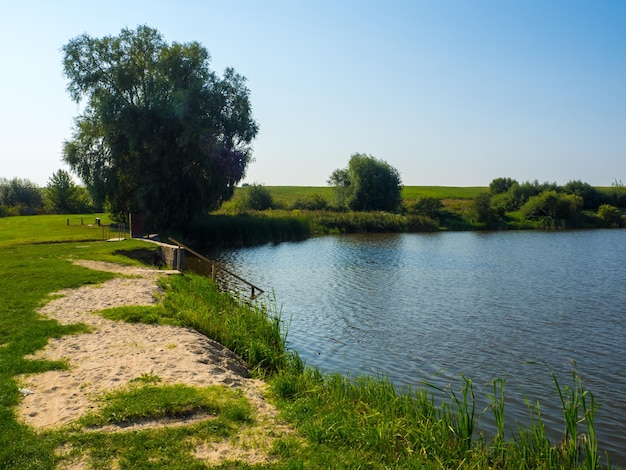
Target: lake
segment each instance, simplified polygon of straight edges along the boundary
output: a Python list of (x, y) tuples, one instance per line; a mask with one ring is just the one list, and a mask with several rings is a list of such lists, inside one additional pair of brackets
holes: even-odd
[[(559, 232), (528, 231), (326, 236), (301, 242), (222, 251), (217, 255), (229, 268), (275, 296), (288, 329), (289, 346), (298, 351), (307, 365), (351, 375), (386, 375), (398, 388), (424, 387), (424, 382), (460, 391), (462, 373), (474, 383), (479, 413), (489, 403), (484, 394), (492, 393), (491, 380), (505, 378), (505, 414), (508, 426), (530, 421), (525, 399), (541, 402), (542, 419), (556, 441), (563, 435), (563, 417), (551, 370), (555, 372), (561, 386), (572, 385), (572, 373), (575, 363), (585, 386), (601, 405), (595, 418), (602, 449), (608, 450), (613, 464), (626, 465), (626, 374), (624, 368), (626, 336), (626, 230), (592, 230)], [(478, 425), (487, 432), (494, 430), (491, 412), (485, 411)]]

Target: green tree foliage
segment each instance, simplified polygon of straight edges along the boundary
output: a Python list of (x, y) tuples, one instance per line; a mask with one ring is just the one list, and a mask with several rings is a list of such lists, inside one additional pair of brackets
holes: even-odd
[(499, 217), (503, 217), (506, 213), (518, 210), (524, 202), (519, 192), (520, 186), (516, 184), (506, 192), (496, 194), (490, 197), (491, 207), (494, 213)]
[(598, 217), (605, 223), (607, 227), (622, 227), (623, 217), (621, 211), (616, 207), (608, 204), (604, 204), (599, 207), (598, 212)]
[(499, 177), (492, 180), (489, 186), (491, 195), (495, 195), (505, 193), (514, 185), (519, 183), (517, 181), (511, 178), (506, 177)]
[(348, 208), (348, 201), (350, 190), (350, 173), (347, 167), (343, 169), (336, 169), (331, 175), (327, 183), (334, 188), (335, 205), (339, 208)]
[(228, 67), (222, 79), (209, 69), (209, 52), (197, 42), (168, 44), (157, 30), (141, 25), (136, 30), (123, 29), (119, 35), (93, 38), (85, 34), (73, 39), (63, 47), (65, 76), (69, 79), (68, 90), (73, 100), (85, 103), (84, 113), (76, 118), (73, 138), (64, 145), (64, 159), (83, 180), (98, 203), (108, 200), (113, 213), (143, 212), (147, 223), (156, 228), (181, 228), (190, 218), (217, 207), (232, 196), (236, 185), (243, 177), (251, 157), (251, 143), (259, 129), (252, 117), (248, 90), (244, 78)]
[(240, 201), (240, 208), (244, 210), (253, 210), (260, 211), (269, 209), (273, 207), (274, 203), (273, 199), (269, 191), (265, 186), (258, 184), (252, 184), (246, 188)]
[(402, 188), (400, 175), (397, 170), (386, 162), (369, 155), (356, 153), (351, 156), (347, 168), (335, 170), (330, 177), (328, 183), (335, 188), (337, 201), (340, 206), (356, 211), (385, 211), (392, 212), (397, 211), (402, 202), (401, 195)]
[(41, 189), (33, 182), (27, 179), (15, 178), (8, 180), (4, 178), (0, 178), (0, 215), (32, 215), (43, 211), (43, 197)]
[(626, 209), (626, 188), (621, 180), (615, 179), (610, 188), (607, 188), (601, 191), (601, 193), (604, 197), (602, 202), (608, 204), (613, 205), (619, 208)]
[(524, 182), (520, 184), (515, 180), (511, 178), (495, 178), (490, 184), (491, 208), (495, 217), (502, 219), (507, 212), (511, 212), (519, 210), (531, 197), (536, 196), (545, 191), (562, 191), (556, 183), (540, 183), (536, 180), (532, 182)]
[(579, 212), (582, 207), (583, 202), (582, 197), (574, 194), (569, 194), (559, 193), (554, 190), (547, 190), (536, 196), (532, 196), (521, 208), (522, 214), (528, 219), (541, 221), (544, 227), (549, 228), (561, 228), (565, 226), (566, 222), (571, 221)]
[(588, 210), (596, 210), (603, 202), (605, 198), (598, 190), (587, 183), (577, 180), (575, 181), (570, 181), (564, 185), (564, 191), (569, 194), (574, 194), (583, 197), (583, 209)]
[(427, 196), (419, 199), (410, 207), (410, 212), (412, 213), (424, 215), (430, 218), (435, 219), (440, 215), (444, 207), (440, 199), (435, 198)]
[(493, 221), (497, 218), (496, 213), (492, 207), (492, 197), (490, 193), (485, 192), (480, 194), (475, 198), (473, 202), (474, 206), (474, 211), (476, 215), (476, 219), (478, 222), (487, 224)]
[(60, 169), (49, 178), (47, 186), (44, 190), (45, 198), (45, 202), (48, 209), (58, 213), (82, 213), (90, 211), (92, 209), (89, 196), (85, 189), (76, 185), (67, 171)]

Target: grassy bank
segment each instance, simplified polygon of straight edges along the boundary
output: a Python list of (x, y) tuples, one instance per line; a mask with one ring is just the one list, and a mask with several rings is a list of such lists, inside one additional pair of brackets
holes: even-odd
[[(460, 388), (443, 390), (448, 399), (437, 403), (428, 389), (400, 393), (384, 379), (365, 377), (349, 378), (304, 367), (296, 352), (285, 351), (284, 323), (273, 301), (250, 303), (218, 291), (209, 279), (187, 274), (163, 282), (165, 297), (161, 305), (148, 308), (121, 308), (106, 313), (122, 321), (175, 324), (192, 327), (232, 349), (247, 361), (256, 375), (269, 382), (271, 394), (268, 398), (276, 403), (284, 419), (295, 428), (295, 433), (277, 436), (270, 445), (271, 462), (257, 465), (238, 460), (223, 463), (219, 468), (552, 468), (598, 468), (600, 455), (593, 422), (594, 397), (583, 385), (575, 370), (571, 378), (554, 377), (555, 401), (561, 403), (564, 417), (563, 440), (552, 443), (545, 433), (539, 405), (529, 404), (529, 426), (510, 433), (515, 424), (505, 421), (504, 380), (494, 380), (490, 411), (498, 425), (496, 436), (482, 436), (478, 431), (472, 380), (462, 378)], [(38, 315), (36, 310), (52, 291), (110, 279), (114, 274), (93, 271), (71, 264), (70, 259), (98, 259), (128, 264), (137, 262), (120, 254), (146, 248), (145, 242), (133, 241), (110, 243), (101, 241), (101, 229), (87, 225), (68, 226), (63, 216), (39, 216), (31, 218), (0, 218), (0, 290), (2, 297), (0, 316), (0, 443), (0, 468), (52, 468), (82, 455), (96, 468), (208, 468), (192, 454), (194, 443), (233, 440), (254, 425), (255, 417), (245, 399), (225, 388), (180, 387), (163, 384), (148, 371), (127, 387), (101, 398), (105, 406), (75, 423), (51, 431), (37, 432), (16, 420), (15, 407), (21, 398), (18, 375), (68, 368), (67, 362), (36, 360), (29, 357), (53, 338), (85, 331), (84, 325), (63, 326)], [(192, 410), (204, 410), (215, 418), (199, 424), (126, 433), (86, 432), (86, 428), (100, 423), (131, 422), (158, 416), (182, 416)]]

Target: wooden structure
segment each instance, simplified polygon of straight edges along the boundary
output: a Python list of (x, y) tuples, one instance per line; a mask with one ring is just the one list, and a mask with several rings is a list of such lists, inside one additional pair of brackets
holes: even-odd
[(209, 268), (210, 275), (213, 281), (226, 287), (226, 290), (236, 290), (228, 287), (229, 285), (228, 279), (224, 279), (221, 275), (226, 275), (229, 279), (234, 279), (245, 286), (250, 290), (250, 295), (252, 299), (261, 294), (265, 291), (222, 266), (218, 263), (209, 259), (174, 239), (169, 236), (169, 240), (177, 245), (179, 249), (183, 249), (197, 257), (201, 261), (205, 263)]

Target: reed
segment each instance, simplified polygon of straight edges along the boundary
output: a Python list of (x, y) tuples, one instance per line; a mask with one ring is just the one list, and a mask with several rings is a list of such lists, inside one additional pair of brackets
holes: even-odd
[[(463, 375), (461, 376), (463, 383), (460, 393), (460, 398), (457, 394), (451, 387), (442, 388), (425, 381), (425, 385), (442, 393), (448, 397), (448, 402), (444, 402), (442, 406), (447, 413), (453, 416), (454, 427), (453, 431), (462, 441), (466, 450), (471, 449), (475, 425), (475, 404), (476, 404), (472, 381)], [(450, 410), (450, 404), (454, 405), (456, 409), (456, 414)]]
[(408, 226), (407, 219), (404, 215), (382, 212), (356, 212), (318, 211), (311, 211), (306, 213), (306, 216), (311, 222), (314, 232), (319, 234), (338, 233), (373, 233), (396, 232), (404, 232), (408, 231)]
[[(564, 435), (561, 447), (564, 462), (573, 464), (577, 463), (582, 453), (584, 461), (586, 469), (596, 469), (599, 461), (598, 445), (594, 423), (594, 417), (596, 406), (592, 393), (584, 388), (575, 363), (572, 372), (572, 385), (561, 386), (554, 372), (550, 371), (557, 390), (563, 411), (564, 419)], [(579, 434), (578, 430), (581, 423), (585, 423), (587, 433)]]
[(505, 440), (505, 410), (504, 391), (505, 379), (500, 378), (492, 381), (491, 383), (493, 390), (493, 394), (486, 397), (490, 400), (490, 407), (494, 415), (497, 431), (494, 440), (494, 446), (496, 447)]
[(282, 213), (280, 217), (271, 212), (262, 212), (260, 213), (226, 215), (222, 214), (211, 214), (195, 220), (185, 229), (185, 238), (192, 241), (194, 246), (201, 248), (216, 246), (249, 246), (266, 243), (274, 243), (303, 240), (311, 236), (310, 222), (304, 218)]

